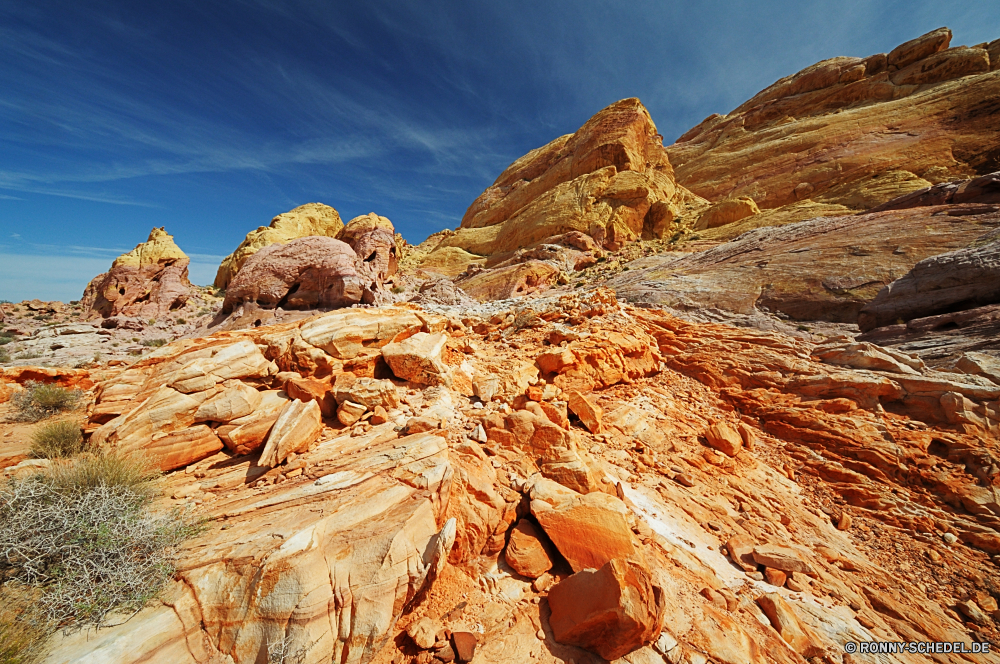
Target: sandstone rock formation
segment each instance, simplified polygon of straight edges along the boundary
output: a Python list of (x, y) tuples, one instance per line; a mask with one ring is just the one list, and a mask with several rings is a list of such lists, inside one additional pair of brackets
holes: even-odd
[(859, 313), (858, 323), (863, 332), (890, 324), (996, 304), (1000, 304), (1000, 237), (989, 243), (937, 255), (918, 262), (911, 271), (885, 287)]
[[(567, 245), (565, 237), (568, 232), (593, 238), (593, 249), (618, 248), (638, 238), (661, 238), (680, 215), (705, 203), (677, 185), (654, 123), (638, 99), (625, 99), (600, 111), (574, 134), (563, 136), (517, 160), (469, 207), (458, 230), (429, 238), (427, 247), (419, 248), (426, 269), (454, 275), (460, 268), (478, 263), (476, 256), (495, 256), (494, 264), (510, 260), (516, 252), (544, 245)], [(485, 300), (524, 294), (525, 289), (507, 285), (526, 282), (518, 272), (529, 268), (510, 267), (503, 274), (491, 273), (488, 278), (497, 285)], [(548, 256), (520, 255), (513, 261), (546, 260)], [(471, 282), (461, 287), (471, 294), (479, 285)], [(527, 277), (528, 282), (554, 278), (554, 275)], [(576, 247), (586, 253), (592, 248)]]
[(1000, 207), (969, 203), (911, 208), (836, 217), (822, 217), (777, 228), (756, 228), (734, 240), (696, 253), (665, 253), (631, 262), (629, 270), (610, 280), (618, 295), (631, 301), (651, 303), (685, 309), (715, 308), (746, 315), (758, 308), (780, 313), (799, 321), (821, 320), (845, 323), (855, 322), (860, 311), (886, 286), (905, 275), (917, 263), (948, 250), (958, 250), (978, 241), (1000, 225)]
[[(227, 278), (229, 284), (222, 311), (229, 314), (242, 304), (255, 309), (302, 309), (335, 308), (361, 303), (372, 304), (386, 299), (385, 283), (398, 271), (399, 242), (389, 219), (370, 213), (356, 218), (337, 230), (338, 239), (317, 234), (268, 244), (245, 257), (237, 275)], [(325, 229), (331, 233), (337, 224), (330, 224)], [(279, 225), (288, 230), (288, 222)], [(341, 224), (338, 215), (335, 223)], [(259, 237), (274, 237), (266, 234)]]
[(219, 268), (214, 284), (218, 288), (227, 288), (249, 257), (265, 247), (274, 244), (285, 244), (294, 239), (312, 236), (337, 237), (344, 227), (338, 211), (329, 206), (318, 203), (309, 203), (274, 217), (268, 227), (261, 226), (250, 232), (233, 253), (224, 258)]
[[(439, 654), (484, 661), (595, 662), (622, 655), (627, 663), (701, 662), (791, 664), (840, 649), (846, 640), (963, 640), (995, 637), (994, 599), (1000, 538), (996, 496), (1000, 391), (989, 356), (970, 355), (957, 371), (937, 372), (905, 354), (843, 340), (817, 344), (775, 333), (687, 322), (660, 310), (618, 304), (607, 290), (542, 296), (499, 311), (495, 305), (464, 305), (444, 315), (402, 307), (343, 310), (293, 322), (176, 341), (129, 368), (101, 374), (86, 429), (99, 448), (134, 446), (168, 470), (161, 484), (168, 500), (206, 521), (207, 528), (178, 552), (176, 578), (167, 592), (125, 623), (94, 633), (56, 634), (48, 662), (257, 662), (274, 642), (305, 662), (429, 662)], [(440, 359), (450, 383), (424, 387), (394, 375), (382, 351), (419, 333), (445, 336)], [(326, 416), (316, 438), (277, 435), (279, 413), (319, 409), (329, 393), (366, 411), (348, 427)], [(550, 548), (551, 568), (534, 579), (516, 574), (496, 557), (523, 561), (525, 520), (538, 524), (533, 540)], [(566, 399), (574, 389), (603, 410), (600, 434), (568, 420)], [(702, 437), (713, 426), (741, 439), (735, 457), (717, 452)], [(10, 438), (0, 435), (0, 463), (10, 475), (31, 472), (36, 461), (17, 462), (4, 455)], [(291, 443), (272, 467), (260, 454), (271, 435)], [(239, 430), (257, 427), (255, 447), (231, 445)], [(466, 380), (486, 399), (468, 397)]]
[(345, 307), (362, 301), (369, 280), (358, 274), (358, 256), (348, 244), (332, 238), (312, 236), (293, 240), (285, 244), (272, 244), (263, 248), (250, 257), (229, 285), (223, 307), (223, 312), (231, 312), (240, 304), (251, 303), (264, 308), (303, 309)]
[(122, 315), (149, 318), (161, 317), (172, 311), (184, 306), (192, 294), (192, 287), (188, 277), (189, 258), (174, 244), (173, 236), (166, 233), (163, 228), (153, 228), (147, 241), (136, 246), (132, 251), (120, 256), (113, 262), (111, 270), (94, 278), (85, 289), (81, 301), (82, 308), (92, 315), (106, 317)]
[(713, 202), (744, 196), (752, 198), (765, 214), (748, 219), (748, 223), (701, 232), (702, 237), (728, 239), (751, 227), (793, 222), (816, 216), (846, 214), (871, 208), (903, 194), (958, 177), (967, 177), (997, 171), (1000, 148), (1000, 117), (994, 101), (1000, 97), (1000, 78), (990, 50), (998, 44), (950, 47), (951, 31), (943, 27), (898, 47), (889, 54), (876, 54), (866, 58), (838, 57), (821, 62), (776, 82), (726, 115), (713, 114), (666, 148), (679, 184)]
[(1000, 171), (970, 179), (945, 182), (898, 197), (872, 209), (872, 212), (930, 206), (953, 204), (983, 204), (991, 207), (1000, 203)]

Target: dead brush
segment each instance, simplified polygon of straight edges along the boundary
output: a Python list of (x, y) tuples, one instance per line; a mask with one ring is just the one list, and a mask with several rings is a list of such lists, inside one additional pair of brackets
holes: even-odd
[(154, 512), (149, 508), (154, 494), (151, 480), (156, 476), (135, 459), (105, 455), (86, 455), (70, 461), (56, 461), (50, 469), (21, 479), (12, 479), (0, 488), (0, 578), (6, 586), (16, 583), (38, 591), (37, 606), (47, 624), (59, 628), (107, 626), (113, 614), (119, 616), (137, 612), (158, 593), (173, 572), (171, 558), (174, 548), (198, 529), (176, 512)]
[(28, 381), (25, 385), (25, 389), (14, 394), (11, 398), (14, 413), (12, 418), (16, 421), (36, 422), (59, 412), (67, 411), (75, 408), (80, 398), (80, 391), (33, 381)]

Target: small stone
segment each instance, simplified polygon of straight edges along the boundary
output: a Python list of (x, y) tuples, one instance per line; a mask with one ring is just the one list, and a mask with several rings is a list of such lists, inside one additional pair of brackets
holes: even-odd
[(981, 626), (986, 626), (989, 622), (989, 618), (972, 599), (963, 601), (957, 603), (958, 611), (975, 624)]
[(787, 580), (787, 574), (783, 571), (767, 567), (764, 572), (767, 582), (778, 587), (784, 586)]
[(568, 409), (579, 418), (582, 424), (592, 433), (600, 433), (602, 430), (602, 423), (603, 409), (589, 400), (581, 393), (575, 390), (572, 390), (567, 393), (567, 401)]
[(456, 660), (460, 662), (470, 662), (474, 657), (478, 641), (477, 637), (474, 633), (466, 631), (460, 631), (458, 632), (453, 632), (451, 636), (452, 644), (455, 652)]
[(849, 529), (852, 523), (851, 515), (846, 511), (842, 511), (838, 520), (837, 519), (836, 528), (842, 531)]
[(785, 580), (785, 587), (794, 592), (805, 592), (808, 588), (795, 579), (790, 577)]
[(942, 533), (942, 540), (946, 543), (950, 545), (955, 544), (958, 540), (957, 536), (950, 532)]
[(407, 633), (417, 646), (422, 649), (430, 649), (435, 645), (437, 633), (443, 628), (440, 622), (428, 617), (422, 617), (410, 625), (407, 629)]
[(544, 593), (555, 584), (555, 577), (547, 572), (541, 575), (533, 581), (532, 586), (533, 590), (538, 593)]
[(455, 661), (456, 657), (456, 653), (451, 644), (444, 642), (440, 649), (436, 649), (435, 656), (440, 661), (447, 663)]
[(673, 478), (675, 482), (689, 488), (695, 486), (695, 482), (691, 475), (687, 473), (679, 473)]
[(364, 405), (359, 404), (349, 401), (345, 401), (339, 405), (337, 412), (337, 418), (340, 423), (346, 426), (350, 426), (358, 422), (367, 409)]
[(436, 430), (440, 428), (440, 420), (430, 417), (418, 416), (409, 418), (404, 426), (402, 433), (405, 435), (411, 435), (419, 433), (423, 433)]
[(771, 544), (754, 547), (753, 557), (756, 562), (771, 568), (787, 572), (801, 572), (807, 574), (813, 573), (812, 567), (807, 563), (801, 560), (797, 552), (789, 548)]
[(709, 427), (705, 434), (706, 439), (711, 447), (731, 457), (735, 457), (741, 449), (743, 444), (743, 440), (738, 431), (725, 422), (721, 421), (715, 423)]
[(371, 424), (376, 425), (384, 424), (389, 421), (388, 415), (384, 407), (378, 404), (374, 409), (373, 413), (370, 419)]
[(536, 637), (540, 640), (544, 640), (545, 638), (544, 630), (540, 629), (536, 632)]

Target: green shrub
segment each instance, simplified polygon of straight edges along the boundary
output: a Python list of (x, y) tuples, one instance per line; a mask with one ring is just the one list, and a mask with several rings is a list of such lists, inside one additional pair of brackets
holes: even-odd
[(0, 346), (0, 363), (8, 363), (11, 361), (11, 357), (8, 351)]
[(99, 627), (108, 623), (111, 612), (136, 612), (158, 593), (173, 572), (171, 558), (174, 548), (198, 529), (175, 512), (155, 512), (150, 509), (154, 491), (150, 480), (156, 476), (131, 457), (85, 455), (71, 461), (56, 461), (50, 469), (19, 479), (10, 480), (0, 488), (0, 576), (8, 586), (13, 582), (38, 591), (38, 605), (47, 623), (55, 628)]
[(31, 454), (37, 458), (55, 459), (74, 456), (82, 452), (84, 445), (81, 429), (78, 424), (71, 421), (56, 421), (42, 426), (35, 430), (32, 435)]
[(405, 289), (402, 285), (394, 285), (391, 289), (392, 293), (398, 294), (403, 293)]
[(42, 357), (41, 353), (34, 351), (26, 351), (14, 356), (14, 359), (18, 360), (37, 359)]
[(187, 320), (183, 318), (179, 318), (175, 320), (177, 324), (183, 325), (187, 323)]
[(141, 341), (141, 345), (148, 347), (161, 347), (167, 344), (167, 339), (149, 339)]
[(15, 337), (11, 334), (5, 332), (0, 334), (0, 345), (5, 345), (14, 341)]
[(28, 381), (25, 385), (25, 389), (14, 394), (11, 399), (14, 410), (14, 419), (18, 421), (28, 421), (35, 422), (43, 419), (58, 412), (71, 410), (77, 405), (80, 395), (79, 391), (32, 381)]

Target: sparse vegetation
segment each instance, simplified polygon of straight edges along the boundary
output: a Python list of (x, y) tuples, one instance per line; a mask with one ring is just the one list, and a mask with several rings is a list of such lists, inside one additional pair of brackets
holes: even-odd
[(282, 639), (268, 640), (268, 664), (301, 664), (305, 659), (307, 652), (305, 648), (299, 648), (294, 651), (292, 647), (293, 641), (291, 635), (287, 635)]
[(155, 325), (157, 321), (156, 320), (155, 318), (152, 318), (148, 320), (148, 325)]
[(14, 341), (15, 339), (14, 335), (13, 335), (8, 332), (0, 332), (0, 346), (5, 345)]
[(43, 643), (49, 632), (45, 619), (38, 606), (37, 599), (29, 589), (12, 584), (0, 587), (0, 664), (33, 664), (41, 659), (43, 652)]
[(34, 351), (26, 351), (14, 356), (14, 360), (20, 360), (37, 359), (42, 357), (41, 353)]
[(32, 435), (31, 454), (37, 458), (55, 459), (75, 456), (83, 451), (84, 443), (81, 430), (78, 424), (66, 420), (48, 423), (36, 429)]
[(141, 345), (147, 347), (161, 347), (167, 344), (167, 340), (160, 338), (158, 339), (149, 339), (141, 341)]
[(175, 512), (155, 513), (149, 509), (154, 492), (152, 480), (156, 477), (138, 459), (109, 455), (85, 455), (69, 461), (59, 460), (45, 471), (7, 482), (0, 490), (0, 578), (5, 581), (3, 588), (26, 588), (38, 593), (37, 605), (47, 628), (98, 627), (110, 623), (112, 614), (123, 617), (138, 611), (157, 594), (172, 573), (171, 556), (174, 547), (198, 529)]
[(14, 394), (11, 399), (14, 411), (14, 419), (18, 421), (25, 421), (36, 422), (59, 412), (68, 411), (75, 407), (80, 397), (79, 391), (32, 381), (28, 381), (25, 385), (25, 389)]
[(187, 320), (184, 318), (178, 318), (177, 320), (176, 318), (176, 323), (180, 325), (183, 325), (187, 323)]
[(398, 294), (403, 293), (405, 289), (402, 285), (394, 285), (391, 289), (392, 293)]
[(0, 347), (0, 363), (7, 363), (11, 361), (11, 357), (9, 353), (6, 349)]

